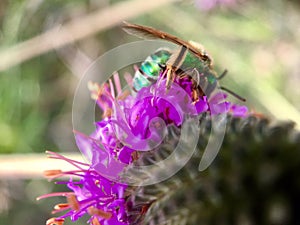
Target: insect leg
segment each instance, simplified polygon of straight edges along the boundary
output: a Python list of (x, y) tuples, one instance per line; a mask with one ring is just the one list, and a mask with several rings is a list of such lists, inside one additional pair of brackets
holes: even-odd
[(167, 80), (166, 85), (167, 89), (169, 89), (172, 81), (174, 80), (176, 75), (175, 72), (179, 69), (183, 62), (186, 56), (188, 50), (186, 46), (181, 46), (180, 50), (171, 55), (171, 56), (167, 62), (166, 65), (168, 71), (167, 72)]

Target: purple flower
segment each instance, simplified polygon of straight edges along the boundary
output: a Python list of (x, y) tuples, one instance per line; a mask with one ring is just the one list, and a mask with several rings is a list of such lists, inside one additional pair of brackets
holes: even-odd
[(209, 103), (210, 111), (212, 115), (224, 113), (227, 113), (229, 111), (230, 105), (232, 103), (224, 100), (228, 97), (227, 96), (226, 94), (222, 92), (218, 92), (210, 98)]
[(246, 117), (248, 113), (248, 109), (247, 107), (243, 105), (231, 104), (229, 111), (233, 116), (238, 117)]
[(91, 135), (87, 136), (77, 132), (76, 138), (77, 144), (81, 151), (91, 161), (91, 167), (100, 173), (105, 177), (117, 181), (121, 179), (120, 175), (126, 166), (132, 163), (138, 156), (137, 151), (148, 151), (160, 145), (166, 134), (166, 126), (173, 125), (179, 127), (183, 124), (185, 117), (189, 115), (194, 116), (198, 115), (204, 112), (208, 112), (212, 115), (226, 113), (231, 113), (235, 116), (244, 116), (247, 112), (247, 108), (234, 105), (226, 100), (227, 95), (220, 91), (214, 95), (208, 100), (206, 96), (199, 96), (196, 102), (193, 98), (193, 82), (189, 79), (175, 79), (169, 90), (166, 90), (166, 79), (161, 76), (157, 82), (143, 88), (137, 92), (136, 96), (126, 95), (119, 90), (118, 96), (122, 96), (121, 98), (116, 96), (113, 90), (112, 82), (101, 86), (94, 84), (92, 91), (97, 94), (95, 99), (97, 103), (106, 113), (103, 120), (95, 123), (96, 129)]
[(54, 196), (66, 196), (66, 203), (56, 205), (53, 213), (66, 211), (64, 215), (48, 220), (47, 225), (62, 224), (67, 217), (74, 221), (86, 214), (90, 215), (89, 224), (94, 225), (125, 225), (131, 223), (128, 219), (130, 208), (126, 202), (129, 193), (127, 185), (120, 183), (124, 169), (138, 159), (138, 151), (147, 151), (159, 146), (166, 134), (168, 126), (181, 127), (187, 117), (196, 116), (204, 112), (214, 115), (224, 113), (230, 113), (234, 116), (244, 116), (248, 113), (246, 107), (233, 104), (226, 100), (227, 95), (220, 91), (209, 98), (205, 96), (199, 96), (195, 99), (192, 80), (176, 78), (167, 91), (166, 86), (166, 79), (162, 76), (155, 82), (149, 86), (141, 89), (134, 96), (127, 92), (122, 92), (118, 77), (115, 76), (116, 95), (111, 81), (101, 86), (95, 83), (89, 83), (89, 88), (97, 104), (103, 111), (103, 119), (95, 123), (96, 129), (92, 134), (86, 135), (76, 131), (76, 141), (79, 148), (90, 162), (90, 164), (81, 163), (64, 157), (56, 153), (49, 152), (51, 158), (64, 160), (74, 166), (76, 170), (63, 172), (59, 170), (46, 171), (46, 176), (53, 179), (64, 176), (70, 176), (69, 181), (60, 181), (56, 183), (65, 185), (69, 188), (70, 192), (51, 193), (40, 197), (39, 199)]
[(76, 138), (78, 146), (87, 158), (92, 162), (92, 166), (102, 173), (105, 171), (115, 174), (120, 172), (126, 164), (133, 162), (133, 154), (136, 150), (141, 151), (146, 151), (154, 148), (153, 143), (159, 144), (163, 139), (166, 126), (173, 124), (177, 126), (181, 126), (186, 115), (196, 115), (204, 111), (208, 108), (205, 99), (200, 99), (195, 105), (186, 91), (180, 85), (173, 83), (171, 88), (167, 92), (165, 86), (166, 80), (164, 79), (159, 82), (152, 84), (151, 86), (142, 88), (135, 97), (129, 95), (121, 99), (116, 98), (113, 94), (102, 91), (103, 87), (98, 93), (102, 93), (96, 101), (101, 108), (111, 113), (101, 121), (96, 122), (96, 130), (89, 136), (83, 135), (77, 132)]
[[(57, 170), (46, 171), (45, 174), (50, 179), (66, 176), (70, 177), (69, 181), (58, 181), (57, 184), (62, 184), (67, 185), (71, 192), (63, 192), (47, 194), (38, 198), (39, 199), (56, 196), (65, 196), (67, 200), (67, 203), (57, 204), (54, 208), (53, 214), (58, 212), (67, 211), (64, 215), (52, 219), (48, 221), (47, 225), (63, 224), (64, 218), (69, 217), (74, 221), (86, 214), (90, 215), (89, 223), (93, 225), (103, 224), (104, 225), (124, 225), (129, 224), (127, 219), (125, 199), (126, 197), (126, 191), (127, 185), (115, 183), (105, 178), (93, 169), (89, 167), (89, 165), (66, 158), (56, 153), (48, 152), (52, 158), (64, 160), (74, 166), (77, 170), (64, 172)], [(73, 177), (78, 177), (79, 179), (73, 180)]]
[(212, 115), (224, 113), (228, 113), (231, 114), (236, 117), (245, 117), (248, 113), (248, 109), (247, 107), (242, 105), (242, 106), (235, 104), (232, 103), (226, 100), (227, 96), (228, 95), (222, 92), (219, 92), (212, 96), (208, 102), (210, 109), (209, 109)]

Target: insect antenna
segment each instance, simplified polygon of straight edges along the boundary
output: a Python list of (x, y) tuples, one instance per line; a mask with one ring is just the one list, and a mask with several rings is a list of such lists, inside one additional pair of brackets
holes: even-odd
[[(221, 86), (219, 88), (224, 91), (230, 94), (240, 100), (244, 102), (247, 100), (236, 93), (225, 87)], [(222, 74), (215, 78), (218, 80), (219, 80), (225, 77), (228, 72), (228, 71), (229, 70), (225, 69)]]
[(218, 80), (220, 80), (224, 77), (225, 77), (228, 71), (226, 68), (221, 75), (215, 78)]
[(224, 91), (225, 91), (238, 99), (244, 102), (247, 100), (234, 92), (225, 87), (221, 86), (219, 88)]

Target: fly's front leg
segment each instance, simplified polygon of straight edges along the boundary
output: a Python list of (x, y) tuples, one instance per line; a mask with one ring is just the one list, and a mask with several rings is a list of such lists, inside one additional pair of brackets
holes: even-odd
[(174, 69), (171, 67), (167, 66), (167, 75), (166, 86), (167, 90), (169, 90), (172, 83), (174, 82), (176, 74), (175, 73)]

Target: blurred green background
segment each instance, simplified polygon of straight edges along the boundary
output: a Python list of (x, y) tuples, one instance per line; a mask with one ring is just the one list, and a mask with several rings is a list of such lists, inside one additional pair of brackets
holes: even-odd
[[(168, 32), (187, 40), (193, 40), (202, 43), (213, 58), (216, 71), (221, 74), (225, 68), (230, 72), (220, 83), (247, 99), (246, 105), (255, 113), (262, 113), (274, 119), (293, 120), (300, 125), (300, 6), (298, 1), (270, 0), (259, 1), (251, 0), (222, 1), (208, 9), (207, 1), (167, 1), (151, 0), (157, 6), (153, 9), (144, 1), (73, 0), (57, 1), (29, 0), (1, 0), (0, 6), (0, 154), (24, 153), (41, 153), (48, 149), (55, 151), (70, 152), (78, 151), (74, 143), (72, 129), (72, 106), (73, 96), (80, 77), (91, 61), (113, 48), (138, 39), (125, 33), (119, 26), (123, 20), (154, 27)], [(35, 197), (53, 190), (52, 184), (40, 179), (17, 180), (13, 176), (9, 179), (0, 177), (0, 225), (22, 225), (44, 224), (56, 199), (51, 199), (37, 203)], [(47, 43), (35, 38), (54, 28), (62, 29), (70, 23), (79, 24), (77, 34), (70, 33), (69, 37), (60, 36), (51, 38), (54, 43), (86, 33), (83, 37), (75, 41), (70, 41), (62, 47), (47, 47)], [(94, 15), (107, 19), (84, 24), (89, 15)], [(88, 26), (93, 30), (90, 34), (83, 28)], [(109, 10), (109, 16), (105, 17), (100, 16), (105, 14)], [(25, 42), (26, 48), (19, 44)], [(237, 99), (231, 99), (238, 103)]]

